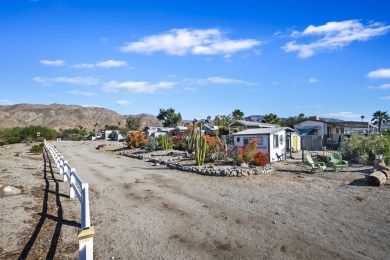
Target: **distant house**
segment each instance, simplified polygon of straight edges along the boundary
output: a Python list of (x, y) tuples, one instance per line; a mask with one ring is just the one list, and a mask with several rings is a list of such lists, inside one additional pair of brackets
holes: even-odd
[(346, 121), (322, 118), (315, 116), (294, 125), (294, 129), (301, 135), (302, 139), (302, 149), (319, 150), (323, 147), (327, 147), (327, 149), (337, 149), (341, 143), (339, 141), (343, 135), (353, 133), (374, 133), (377, 131), (375, 126), (367, 122), (350, 121)]
[(219, 127), (214, 125), (206, 124), (204, 124), (202, 128), (204, 134), (207, 135), (211, 135), (216, 134), (219, 129)]
[(263, 128), (271, 128), (278, 127), (278, 125), (272, 124), (263, 123), (259, 122), (255, 122), (243, 120), (236, 120), (234, 121), (228, 125), (229, 131), (229, 133), (233, 133), (244, 129)]
[(120, 131), (114, 130), (105, 130), (104, 135), (106, 140), (116, 141), (120, 141), (124, 140), (124, 137), (118, 132)]
[(288, 127), (270, 127), (266, 128), (252, 128), (248, 129), (232, 134), (233, 138), (234, 145), (241, 148), (248, 144), (252, 142), (253, 138), (258, 140), (257, 150), (258, 149), (270, 154), (270, 161), (272, 162), (278, 160), (285, 160), (287, 157), (287, 153), (291, 146), (291, 133), (294, 133), (294, 130)]
[(179, 126), (175, 127), (172, 131), (171, 129), (171, 135), (174, 136), (180, 136), (184, 137), (186, 134), (187, 129), (188, 131), (188, 127), (184, 126)]
[(143, 131), (149, 136), (152, 137), (156, 137), (162, 135), (170, 135), (170, 134), (173, 129), (174, 128), (162, 127), (146, 126)]

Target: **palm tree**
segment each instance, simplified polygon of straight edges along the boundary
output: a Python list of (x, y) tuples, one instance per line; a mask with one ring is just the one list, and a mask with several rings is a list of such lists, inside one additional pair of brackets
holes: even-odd
[(242, 120), (244, 116), (244, 113), (239, 109), (235, 109), (232, 113), (232, 119), (235, 120)]
[(211, 116), (207, 116), (207, 119), (205, 121), (206, 124), (209, 124), (211, 119)]
[(378, 124), (378, 133), (381, 134), (381, 131), (382, 123), (385, 123), (390, 121), (390, 118), (386, 110), (385, 112), (379, 111), (375, 111), (377, 112), (373, 113), (373, 117), (371, 121), (375, 121), (374, 124)]
[(365, 117), (363, 114), (361, 117), (362, 123), (363, 121), (363, 120)]
[(264, 116), (264, 120), (263, 121), (264, 123), (273, 124), (280, 124), (280, 119), (277, 117), (278, 116), (272, 113), (269, 114)]

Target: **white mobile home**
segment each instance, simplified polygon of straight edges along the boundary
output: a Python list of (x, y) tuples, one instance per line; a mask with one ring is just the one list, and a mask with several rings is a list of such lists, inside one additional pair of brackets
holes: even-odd
[[(290, 147), (293, 147), (292, 142), (291, 133), (295, 133), (293, 129), (286, 127), (274, 127), (272, 128), (257, 128), (249, 129), (233, 134), (234, 145), (241, 148), (248, 144), (252, 142), (253, 138), (258, 140), (257, 150), (258, 149), (270, 154), (270, 158), (271, 162), (279, 160), (286, 160), (286, 153)], [(295, 139), (297, 143), (299, 143), (297, 139)], [(300, 137), (297, 134), (296, 137)], [(285, 143), (290, 142), (287, 144)]]

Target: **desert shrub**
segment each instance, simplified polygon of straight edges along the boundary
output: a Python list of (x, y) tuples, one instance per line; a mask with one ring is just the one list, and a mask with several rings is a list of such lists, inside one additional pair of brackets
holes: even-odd
[(267, 165), (270, 161), (269, 159), (270, 157), (269, 153), (265, 153), (264, 151), (260, 150), (259, 151), (255, 153), (252, 164), (256, 166), (263, 166)]
[(79, 141), (84, 139), (84, 135), (85, 133), (84, 129), (76, 128), (72, 128), (74, 129), (66, 129), (62, 130), (60, 136), (62, 140), (68, 140), (75, 141)]
[(129, 148), (134, 149), (134, 148), (138, 148), (147, 144), (148, 142), (148, 140), (146, 134), (143, 133), (142, 130), (136, 130), (138, 131), (133, 131), (127, 135), (126, 140), (126, 142)]
[(42, 153), (43, 145), (42, 143), (38, 145), (33, 145), (30, 149), (29, 151), (32, 153), (38, 154)]
[(171, 138), (165, 135), (161, 135), (157, 137), (157, 140), (161, 148), (161, 149), (165, 151), (173, 148), (173, 143)]
[(179, 150), (185, 150), (186, 146), (186, 143), (183, 137), (181, 136), (175, 136), (173, 137), (172, 138), (173, 148)]
[(224, 143), (219, 137), (206, 135), (205, 137), (207, 145), (206, 155), (206, 159), (207, 158), (214, 160), (218, 160), (225, 152), (224, 147)]
[(364, 159), (368, 164), (372, 164), (374, 162), (376, 154), (382, 154), (385, 161), (390, 158), (390, 137), (386, 136), (362, 136), (354, 134), (349, 137), (343, 140), (344, 146), (346, 150), (346, 159), (351, 159), (355, 161), (359, 158)]
[(41, 140), (46, 139), (50, 140), (55, 138), (58, 134), (55, 130), (42, 126), (29, 126), (27, 127), (17, 127), (5, 129), (0, 131), (0, 140), (5, 143), (9, 144), (23, 142), (29, 142), (36, 141), (38, 137), (37, 136), (37, 132), (41, 133), (39, 139)]
[(157, 140), (158, 139), (154, 137), (150, 137), (148, 142), (145, 146), (145, 149), (149, 151), (155, 151), (159, 149), (159, 144)]
[(236, 153), (234, 160), (235, 163), (238, 164), (245, 163), (250, 164), (253, 162), (256, 151), (257, 143), (258, 143), (257, 139), (252, 139), (252, 141), (251, 143), (246, 145), (242, 148), (239, 148)]

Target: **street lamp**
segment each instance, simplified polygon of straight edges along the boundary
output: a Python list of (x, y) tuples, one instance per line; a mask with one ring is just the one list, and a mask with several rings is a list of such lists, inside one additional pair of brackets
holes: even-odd
[(39, 143), (40, 132), (37, 132), (37, 137)]

